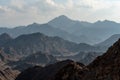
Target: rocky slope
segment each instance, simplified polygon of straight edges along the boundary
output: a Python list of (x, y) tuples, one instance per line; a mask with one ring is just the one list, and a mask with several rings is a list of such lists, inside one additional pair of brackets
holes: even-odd
[(99, 51), (99, 48), (94, 47), (87, 44), (77, 44), (63, 39), (58, 37), (49, 37), (43, 34), (39, 33), (34, 33), (32, 34), (22, 35), (16, 38), (6, 42), (3, 46), (2, 46), (5, 53), (12, 54), (12, 53), (22, 55), (27, 55), (41, 51), (43, 52), (47, 52), (52, 54), (53, 55), (63, 55), (74, 54), (75, 52), (84, 51)]
[(0, 50), (0, 80), (14, 80), (19, 73), (19, 71), (17, 70), (12, 70), (10, 66), (6, 65), (9, 61), (14, 61), (12, 60), (16, 61), (15, 60), (14, 56), (4, 53), (4, 52), (1, 48)]
[(82, 64), (76, 63), (72, 61), (67, 61), (59, 62), (55, 64), (51, 65), (49, 65), (41, 69), (42, 68), (38, 69), (41, 71), (36, 72), (35, 69), (33, 68), (29, 70), (32, 70), (31, 73), (29, 73), (25, 71), (24, 71), (15, 79), (18, 80), (28, 80), (30, 79), (28, 79), (29, 77), (27, 76), (31, 75), (32, 71), (35, 71), (36, 73), (34, 77), (33, 75), (32, 78), (30, 80), (115, 80), (120, 80), (120, 38), (114, 45), (110, 47), (106, 53), (101, 56), (97, 57), (93, 62), (86, 66), (85, 66)]
[(15, 80), (15, 79), (20, 72), (16, 70), (12, 70), (9, 66), (5, 65), (5, 63), (0, 61), (0, 80)]
[(89, 78), (89, 80), (120, 80), (120, 39), (112, 46), (111, 46), (105, 54), (96, 58), (92, 63), (88, 65), (89, 70), (90, 70), (84, 79), (85, 80)]
[[(70, 60), (66, 60), (66, 61), (59, 62), (51, 65), (49, 65), (43, 68), (39, 67), (36, 67), (30, 68), (22, 72), (16, 79), (17, 80), (79, 80), (78, 78), (82, 77), (78, 75), (80, 72), (87, 70), (86, 68), (82, 68), (85, 66), (83, 64), (77, 63)], [(33, 74), (35, 75), (32, 75)]]
[(58, 61), (57, 60), (54, 56), (53, 56), (47, 53), (43, 52), (39, 52), (35, 53), (26, 57), (23, 58), (16, 62), (13, 62), (8, 65), (12, 66), (12, 68), (17, 70), (22, 71), (30, 67), (37, 66), (35, 65), (44, 66), (50, 64), (52, 64)]

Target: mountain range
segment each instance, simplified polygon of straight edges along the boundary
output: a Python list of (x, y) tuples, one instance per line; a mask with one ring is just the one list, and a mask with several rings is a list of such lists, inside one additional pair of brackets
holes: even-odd
[[(49, 65), (45, 67), (41, 68), (42, 67), (36, 67), (30, 68), (24, 71), (19, 75), (18, 76), (16, 79), (17, 80), (119, 80), (120, 78), (120, 64), (119, 66), (120, 62), (120, 39), (115, 43), (114, 44), (114, 45), (109, 48), (107, 52), (100, 56), (99, 56), (92, 62), (86, 66), (84, 64), (76, 62), (69, 60), (67, 60), (55, 63), (56, 64)], [(33, 75), (30, 77), (28, 76)], [(35, 75), (32, 74), (35, 73)]]
[[(53, 55), (68, 55), (73, 54), (80, 51), (87, 51), (85, 52), (89, 51), (87, 52), (92, 51), (97, 51), (95, 52), (99, 51), (99, 48), (83, 43), (78, 44), (73, 42), (68, 41), (58, 37), (50, 37), (40, 33), (32, 33), (34, 34), (29, 34), (18, 36), (17, 38), (13, 38), (13, 40), (9, 35), (8, 38), (8, 39), (4, 40), (5, 42), (3, 45), (0, 45), (4, 51), (5, 53), (10, 54), (14, 54), (12, 53), (22, 55), (27, 55), (41, 51), (44, 52), (48, 52)], [(4, 33), (3, 35), (2, 33), (1, 38), (4, 39), (4, 35), (3, 37)], [(2, 44), (2, 42), (0, 42), (0, 44)], [(10, 37), (10, 40), (9, 38)]]
[(17, 37), (23, 34), (27, 34), (39, 32), (49, 36), (57, 36), (63, 38), (63, 39), (78, 43), (82, 43), (95, 44), (100, 42), (106, 39), (110, 36), (116, 34), (120, 34), (119, 29), (120, 31), (120, 24), (115, 22), (106, 20), (104, 21), (98, 21), (94, 23), (89, 23), (89, 22), (73, 20), (64, 15), (60, 15), (62, 16), (57, 17), (45, 24), (40, 24), (34, 23), (27, 26), (21, 26), (13, 28), (0, 28), (0, 34), (4, 33), (8, 33), (9, 34), (13, 37)]
[(0, 28), (0, 80), (16, 80), (29, 80), (120, 80), (120, 72), (119, 74), (120, 61), (119, 56), (120, 58), (120, 38), (120, 34), (119, 30), (120, 28), (120, 24), (115, 22), (106, 20), (102, 21), (98, 21), (94, 23), (89, 23), (89, 22), (73, 20), (67, 17), (67, 16), (62, 15), (60, 16), (55, 18), (47, 23), (43, 24), (34, 23), (26, 26), (21, 26), (13, 28)]
[[(100, 55), (102, 51), (98, 48), (90, 45), (89, 44), (81, 43), (79, 44), (65, 40), (59, 37), (53, 37), (47, 36), (41, 33), (37, 33), (27, 34), (21, 35), (15, 38), (13, 38), (9, 35), (5, 33), (4, 33), (0, 35), (0, 41), (1, 39), (0, 46), (1, 50), (0, 57), (1, 61), (5, 62), (8, 65), (12, 67), (10, 68), (16, 69), (21, 71), (27, 68), (32, 66), (39, 65), (44, 66), (58, 61), (59, 60), (64, 60), (63, 58), (65, 57), (67, 59), (75, 59), (73, 60), (81, 62), (81, 59), (87, 59), (90, 57), (86, 57), (85, 56), (89, 56), (86, 54), (91, 54), (95, 52), (96, 54), (94, 55)], [(94, 59), (89, 59), (88, 64), (90, 60), (91, 61)], [(61, 59), (59, 58), (62, 57)], [(86, 61), (83, 62), (85, 62), (87, 63)], [(93, 58), (95, 58), (94, 56)], [(72, 57), (69, 57), (70, 56)]]
[(102, 21), (98, 21), (94, 23), (84, 22), (86, 21), (81, 21), (73, 20), (63, 15), (62, 15), (58, 17), (57, 17), (49, 22), (47, 23), (49, 24), (56, 28), (59, 28), (67, 32), (77, 36), (79, 37), (82, 36), (80, 37), (84, 36), (83, 38), (89, 39), (87, 40), (93, 42), (91, 43), (96, 43), (101, 42), (101, 41), (106, 39), (110, 36), (116, 34), (120, 34), (119, 29), (120, 31), (120, 24), (113, 21), (106, 20)]

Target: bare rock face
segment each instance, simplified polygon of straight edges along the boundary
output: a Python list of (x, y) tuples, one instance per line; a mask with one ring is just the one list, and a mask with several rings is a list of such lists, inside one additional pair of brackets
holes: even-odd
[(92, 80), (120, 80), (120, 40), (119, 40), (112, 46), (111, 46), (105, 54), (96, 58), (92, 63), (88, 65), (89, 71), (86, 75), (83, 80), (89, 80), (87, 79)]
[(20, 72), (16, 70), (12, 70), (9, 66), (5, 65), (5, 63), (4, 62), (0, 62), (0, 80), (15, 80), (15, 79)]
[(10, 56), (6, 54), (0, 49), (0, 80), (15, 80), (15, 79), (19, 73), (19, 71), (15, 70), (13, 70), (9, 67), (11, 66), (6, 65), (5, 61), (6, 63), (9, 59), (10, 61)]
[(18, 71), (14, 71), (9, 68), (7, 68), (3, 70), (0, 70), (0, 80), (14, 80), (18, 74), (19, 72)]

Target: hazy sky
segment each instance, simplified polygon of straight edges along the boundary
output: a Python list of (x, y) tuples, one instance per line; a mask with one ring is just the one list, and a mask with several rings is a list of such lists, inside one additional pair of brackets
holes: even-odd
[(76, 20), (85, 21), (94, 22), (98, 20), (104, 20), (106, 19), (115, 21), (120, 22), (120, 0), (0, 0), (0, 26), (5, 27), (12, 27), (20, 25), (25, 25), (30, 24), (34, 22), (40, 23), (44, 23), (60, 15), (65, 15), (71, 18)]

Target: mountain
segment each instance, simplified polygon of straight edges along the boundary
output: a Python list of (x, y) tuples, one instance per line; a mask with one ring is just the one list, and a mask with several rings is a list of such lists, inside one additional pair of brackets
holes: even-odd
[(100, 43), (95, 45), (95, 46), (106, 47), (107, 47), (107, 48), (111, 46), (120, 38), (120, 34), (117, 34), (113, 35), (104, 41)]
[(22, 62), (30, 63), (35, 64), (45, 65), (46, 64), (55, 63), (57, 61), (55, 57), (47, 53), (41, 52), (37, 52), (37, 53), (30, 55), (23, 59)]
[(12, 38), (10, 35), (9, 35), (5, 33), (4, 33), (0, 35), (0, 46), (1, 46), (7, 42), (13, 39)]
[(86, 75), (84, 79), (85, 80), (89, 79), (90, 80), (119, 80), (120, 78), (119, 74), (120, 75), (119, 69), (120, 71), (120, 64), (119, 66), (120, 62), (120, 38), (114, 45), (110, 47), (106, 53), (101, 56), (97, 57), (92, 63), (88, 65), (89, 71)]
[(14, 66), (12, 68), (16, 70), (22, 71), (30, 67), (37, 66), (35, 65), (44, 66), (50, 64), (52, 64), (58, 61), (57, 60), (54, 56), (53, 56), (47, 53), (43, 52), (39, 52), (35, 53), (23, 58), (18, 61), (11, 64), (11, 66)]
[[(77, 44), (63, 39), (58, 37), (49, 37), (41, 33), (32, 33), (34, 34), (29, 34), (18, 36), (17, 38), (13, 38), (9, 40), (6, 41), (1, 47), (0, 60), (4, 62), (8, 65), (12, 67), (14, 69), (20, 70), (20, 71), (32, 66), (39, 65), (43, 65), (41, 66), (47, 65), (53, 63), (57, 61), (58, 57), (66, 57), (72, 55), (79, 54), (77, 53), (84, 52), (82, 53), (84, 54), (79, 55), (79, 59), (78, 61), (83, 58), (80, 56), (86, 56), (86, 54), (83, 53), (85, 52), (87, 53), (89, 52), (102, 52), (99, 49), (99, 48), (92, 46), (88, 44), (83, 43)], [(74, 57), (71, 58), (74, 59)]]
[(120, 34), (119, 29), (120, 31), (120, 24), (113, 21), (106, 20), (102, 21), (98, 21), (94, 23), (84, 22), (86, 21), (82, 22), (84, 21), (79, 21), (73, 20), (63, 15), (58, 17), (57, 17), (49, 22), (47, 23), (50, 25), (56, 28), (62, 29), (63, 30), (67, 32), (72, 34), (73, 35), (80, 37), (85, 36), (85, 40), (84, 38), (85, 41), (88, 40), (88, 43), (94, 44), (98, 43), (112, 35), (116, 34)]
[[(90, 64), (96, 57), (102, 55), (103, 53), (98, 52), (100, 53), (92, 52), (88, 52), (85, 56), (84, 54), (82, 58), (79, 58), (79, 62), (84, 63), (86, 65)], [(78, 55), (75, 56), (78, 57)], [(79, 56), (81, 56), (80, 54)]]
[(73, 55), (65, 56), (61, 56), (55, 57), (59, 60), (64, 60), (68, 59), (78, 62), (82, 63), (86, 65), (87, 65), (93, 61), (96, 57), (101, 55), (103, 53), (99, 52), (80, 52), (78, 53)]
[[(90, 44), (94, 42), (94, 40), (93, 42), (94, 38), (92, 41), (90, 37), (86, 36), (87, 35), (82, 33), (82, 29), (87, 28), (85, 27), (91, 25), (91, 23), (81, 21), (80, 23), (80, 21), (76, 21), (71, 19), (64, 15), (60, 15), (62, 16), (59, 16), (52, 20), (48, 22), (48, 24), (54, 27), (65, 31), (75, 36), (77, 36), (76, 39), (77, 40), (72, 40), (78, 43), (86, 43)], [(77, 33), (78, 32), (80, 33)]]
[(24, 34), (29, 34), (39, 32), (49, 36), (54, 36), (52, 37), (57, 36), (63, 38), (63, 39), (75, 42), (83, 42), (82, 38), (80, 38), (65, 31), (57, 28), (55, 28), (46, 23), (47, 24), (40, 24), (35, 23), (31, 24), (27, 26), (23, 26), (12, 28), (0, 28), (0, 34), (6, 33), (12, 36), (13, 37), (17, 37)]
[(82, 22), (75, 20), (73, 20), (64, 15), (60, 15), (62, 16), (59, 16), (48, 22), (48, 24), (56, 28), (59, 28), (66, 31), (70, 33), (74, 33), (74, 32), (79, 30), (80, 31), (83, 27), (84, 29), (84, 25), (90, 25), (90, 23), (86, 22)]
[[(114, 44), (114, 45), (110, 47), (106, 53), (102, 55), (97, 57), (94, 61), (89, 64), (90, 65), (84, 66), (83, 64), (74, 62), (69, 60), (60, 62), (50, 65), (47, 66), (43, 68), (41, 68), (37, 70), (34, 67), (26, 70), (21, 73), (16, 79), (17, 80), (120, 80), (120, 64), (119, 66), (120, 62), (120, 39), (115, 43)], [(29, 79), (29, 77), (31, 74), (32, 76)], [(34, 71), (35, 75), (32, 75)]]
[(43, 34), (39, 33), (32, 33), (34, 34), (30, 34), (22, 35), (18, 37), (7, 42), (2, 46), (5, 53), (10, 54), (16, 54), (20, 55), (24, 56), (22, 55), (27, 55), (41, 51), (43, 52), (47, 52), (55, 56), (62, 55), (68, 55), (76, 53), (80, 51), (99, 51), (99, 48), (94, 47), (87, 44), (77, 44), (63, 39), (58, 37), (49, 37)]
[(4, 51), (7, 53), (12, 53), (14, 52), (16, 54), (20, 54), (25, 55), (30, 54), (41, 51), (51, 52), (52, 54), (56, 54), (58, 53), (60, 55), (59, 53), (63, 53), (63, 54), (65, 53), (74, 52), (74, 49), (71, 48), (76, 45), (77, 45), (77, 44), (61, 39), (63, 38), (55, 37), (49, 37), (40, 33), (32, 33), (34, 34), (22, 35), (12, 40), (7, 42), (8, 43), (5, 43), (3, 47), (4, 47)]
[(15, 61), (19, 60), (18, 55), (13, 53), (9, 54), (4, 52), (4, 51), (1, 47), (0, 50), (0, 61), (5, 63), (9, 63), (11, 61)]
[(62, 16), (59, 16), (53, 19), (47, 23), (45, 24), (39, 24), (35, 23), (25, 26), (21, 26), (13, 28), (0, 28), (0, 34), (4, 33), (8, 33), (9, 34), (13, 37), (14, 37), (14, 38), (24, 34), (29, 34), (39, 32), (49, 36), (57, 36), (63, 38), (63, 39), (78, 43), (82, 43), (93, 44), (91, 45), (98, 43), (99, 43), (107, 38), (112, 35), (116, 34), (120, 34), (119, 29), (120, 31), (120, 24), (112, 21), (106, 20), (102, 21), (98, 21), (94, 23), (90, 23), (85, 21), (81, 21), (73, 20), (64, 15), (60, 15)]
[(83, 70), (84, 65), (83, 64), (74, 62), (70, 60), (66, 60), (64, 61), (63, 61), (50, 65), (43, 68), (39, 67), (36, 67), (30, 68), (22, 72), (15, 80), (71, 80), (72, 77), (72, 80), (79, 80), (75, 78), (79, 78), (80, 76), (78, 75), (81, 70)]

